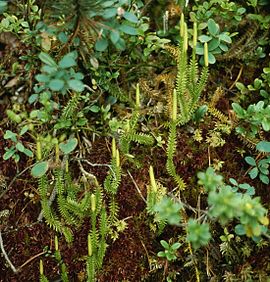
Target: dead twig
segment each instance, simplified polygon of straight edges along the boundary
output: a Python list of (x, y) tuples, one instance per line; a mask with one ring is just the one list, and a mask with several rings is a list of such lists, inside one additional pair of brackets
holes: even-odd
[(233, 83), (229, 88), (230, 91), (236, 84), (240, 78), (242, 74), (243, 68), (243, 67), (242, 65), (239, 71), (238, 75), (236, 79)]
[(147, 202), (143, 195), (142, 194), (142, 193), (138, 186), (133, 177), (129, 171), (128, 169), (127, 171), (137, 191), (144, 202), (147, 203)]
[(1, 230), (0, 231), (0, 245), (1, 251), (3, 254), (5, 259), (10, 267), (14, 273), (17, 273), (18, 271), (10, 260), (6, 252), (3, 244), (3, 240)]
[(19, 271), (25, 266), (31, 262), (35, 259), (41, 256), (47, 252), (45, 251), (43, 251), (39, 253), (30, 258), (19, 267), (18, 270)]
[[(48, 201), (49, 207), (50, 207), (55, 199), (57, 192), (57, 191), (56, 187), (54, 187), (52, 192)], [(40, 222), (43, 220), (44, 214), (43, 210), (41, 210), (38, 216), (37, 221)]]
[(17, 273), (21, 271), (23, 267), (24, 267), (38, 257), (39, 257), (46, 253), (46, 251), (43, 251), (37, 254), (30, 258), (26, 261), (20, 266), (17, 268), (15, 267), (9, 258), (5, 250), (3, 242), (2, 233), (0, 229), (0, 247), (1, 251), (3, 254), (6, 261), (14, 273)]
[(74, 158), (71, 160), (75, 160), (79, 162), (80, 161), (84, 162), (93, 167), (108, 167), (113, 174), (114, 178), (116, 178), (116, 175), (113, 169), (112, 170), (112, 166), (108, 164), (103, 164), (93, 163), (84, 158)]

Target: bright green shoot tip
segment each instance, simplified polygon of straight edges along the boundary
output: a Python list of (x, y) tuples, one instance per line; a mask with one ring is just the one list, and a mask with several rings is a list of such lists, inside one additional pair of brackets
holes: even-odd
[(208, 59), (208, 45), (206, 41), (204, 44), (204, 63), (207, 68), (209, 64)]

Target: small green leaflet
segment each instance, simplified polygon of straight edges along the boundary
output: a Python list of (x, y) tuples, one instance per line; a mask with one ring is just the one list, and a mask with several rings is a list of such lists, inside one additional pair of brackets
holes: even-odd
[(77, 55), (73, 52), (71, 52), (67, 54), (60, 60), (59, 65), (62, 69), (69, 68), (73, 66), (77, 66), (75, 65), (77, 64), (75, 60), (76, 56)]
[(38, 178), (42, 177), (47, 171), (49, 167), (49, 165), (47, 161), (43, 161), (43, 162), (36, 163), (31, 170), (31, 173), (33, 177)]
[(59, 146), (60, 150), (65, 154), (68, 154), (72, 152), (76, 147), (78, 143), (78, 140), (75, 138), (71, 138), (69, 139), (65, 142), (60, 143)]
[(38, 57), (39, 57), (40, 60), (47, 65), (51, 66), (52, 67), (56, 67), (57, 65), (56, 63), (50, 55), (44, 52), (41, 52)]
[(261, 141), (256, 145), (256, 149), (262, 152), (264, 152), (269, 153), (270, 151), (270, 142), (266, 141)]
[(98, 40), (97, 40), (95, 44), (95, 49), (100, 52), (102, 52), (106, 50), (108, 46), (108, 42), (107, 39), (103, 38), (102, 38)]

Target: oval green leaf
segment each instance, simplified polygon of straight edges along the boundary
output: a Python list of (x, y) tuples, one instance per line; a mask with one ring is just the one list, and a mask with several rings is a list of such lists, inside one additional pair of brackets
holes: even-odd
[(169, 249), (170, 246), (169, 245), (165, 240), (161, 240), (160, 242), (162, 246), (166, 249)]
[(251, 178), (251, 179), (255, 179), (257, 177), (258, 173), (258, 169), (259, 168), (255, 167), (249, 172), (249, 174)]
[(269, 184), (269, 180), (268, 176), (261, 173), (259, 176), (260, 179), (263, 183), (268, 185)]
[(95, 47), (96, 51), (102, 52), (106, 50), (108, 46), (108, 42), (107, 39), (103, 38), (102, 38), (98, 40), (97, 40), (95, 44)]
[(119, 39), (120, 39), (120, 35), (118, 31), (117, 30), (113, 30), (110, 34), (110, 38), (113, 44), (116, 44)]
[(109, 8), (104, 10), (104, 12), (102, 16), (104, 19), (108, 19), (116, 16), (117, 12), (117, 10), (114, 6), (113, 8)]
[(209, 42), (212, 38), (212, 37), (205, 35), (200, 35), (202, 36), (198, 36), (200, 37), (198, 38), (200, 42), (204, 43)]
[(17, 142), (17, 134), (12, 132), (13, 131), (7, 130), (4, 135), (4, 139), (10, 139), (14, 142)]
[(256, 166), (256, 161), (254, 160), (255, 159), (249, 156), (247, 156), (246, 158), (245, 156), (245, 160), (249, 165), (254, 166)]
[(270, 151), (270, 142), (266, 141), (261, 141), (256, 145), (256, 149), (262, 152), (264, 152), (269, 153)]
[(44, 52), (41, 52), (38, 57), (39, 57), (40, 60), (47, 65), (51, 66), (52, 67), (56, 67), (57, 65), (56, 63), (50, 55)]
[(245, 111), (240, 105), (236, 103), (232, 103), (232, 107), (234, 111), (238, 117), (239, 118), (244, 118), (245, 116)]
[(35, 77), (37, 81), (42, 83), (46, 83), (50, 81), (50, 76), (43, 74), (39, 74), (35, 76)]
[(123, 16), (124, 18), (130, 22), (135, 23), (139, 22), (138, 21), (138, 19), (133, 13), (126, 11), (125, 12)]
[(43, 161), (43, 162), (36, 163), (31, 170), (31, 175), (36, 178), (39, 178), (43, 176), (47, 171), (49, 167), (49, 163), (47, 161)]
[(232, 44), (232, 40), (230, 36), (225, 33), (223, 33), (219, 35), (219, 38), (220, 40), (230, 44), (231, 42)]
[(216, 60), (215, 56), (211, 53), (210, 54), (209, 52), (208, 57), (209, 64), (215, 64)]
[(69, 87), (73, 90), (78, 92), (82, 92), (84, 89), (84, 85), (82, 81), (74, 79), (70, 80), (68, 82)]
[(29, 129), (28, 125), (25, 125), (25, 127), (24, 125), (20, 131), (19, 135), (21, 136), (25, 134), (28, 130)]
[(209, 19), (207, 23), (209, 33), (214, 36), (217, 35), (218, 31), (219, 31), (219, 27), (217, 23), (212, 19)]
[(238, 182), (233, 178), (229, 178), (230, 183), (236, 186), (238, 186)]
[(72, 52), (71, 52), (67, 54), (60, 60), (59, 65), (62, 69), (69, 68), (73, 66), (76, 66), (77, 64), (75, 60), (75, 56), (76, 57), (74, 53)]
[(218, 46), (219, 48), (220, 42), (218, 39), (214, 39), (210, 41), (208, 45), (208, 51), (212, 51), (216, 49)]
[(90, 108), (90, 111), (94, 113), (98, 113), (100, 111), (100, 107), (96, 105), (92, 105)]
[(222, 43), (220, 43), (219, 47), (223, 52), (227, 52), (229, 49), (227, 45)]
[(137, 29), (135, 29), (135, 28), (128, 25), (123, 24), (123, 25), (120, 26), (120, 30), (126, 34), (131, 35), (137, 35)]
[(21, 152), (24, 152), (25, 148), (24, 145), (20, 142), (19, 141), (16, 145), (16, 149)]
[(13, 149), (9, 148), (11, 149), (7, 150), (3, 156), (3, 159), (6, 160), (7, 160), (12, 157), (15, 153), (15, 149)]
[(23, 152), (26, 156), (31, 157), (33, 157), (33, 152), (30, 150), (26, 148), (25, 148)]
[(59, 79), (52, 79), (49, 84), (49, 88), (53, 91), (58, 91), (62, 90), (62, 89), (64, 86), (64, 81)]
[(72, 152), (76, 147), (78, 143), (78, 140), (75, 138), (71, 138), (65, 142), (60, 143), (59, 146), (60, 150), (65, 154), (68, 154)]
[(235, 226), (235, 232), (236, 234), (242, 236), (240, 235), (245, 235), (246, 233), (244, 226), (241, 224), (239, 224)]

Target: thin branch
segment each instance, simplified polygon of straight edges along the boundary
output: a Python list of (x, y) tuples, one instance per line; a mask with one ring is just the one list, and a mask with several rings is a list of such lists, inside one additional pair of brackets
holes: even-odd
[(3, 243), (2, 233), (0, 229), (0, 248), (3, 254), (5, 259), (10, 267), (14, 273), (17, 273), (21, 271), (24, 266), (25, 266), (38, 257), (39, 257), (47, 252), (46, 251), (42, 251), (42, 252), (35, 255), (26, 261), (20, 266), (16, 269), (16, 268), (10, 260), (5, 250)]
[(129, 171), (128, 169), (127, 171), (137, 191), (144, 202), (147, 203), (147, 202), (143, 195), (142, 194), (142, 193), (138, 186), (133, 177)]
[(87, 178), (96, 180), (96, 176), (90, 173), (85, 170), (81, 163), (82, 162), (78, 160), (79, 165), (80, 169), (80, 170), (85, 177)]
[[(56, 187), (54, 187), (52, 192), (48, 201), (49, 207), (50, 207), (55, 199), (57, 192), (57, 191)], [(43, 209), (42, 209), (39, 214), (37, 220), (39, 222), (41, 222), (43, 220), (44, 214)]]
[(86, 159), (82, 158), (73, 158), (74, 160), (81, 161), (85, 162), (91, 166), (95, 167), (97, 166), (101, 167), (103, 166), (107, 167), (111, 170), (112, 170), (111, 165), (105, 164), (92, 163)]
[[(202, 219), (208, 215), (208, 210), (206, 209), (207, 210), (203, 210), (196, 208), (195, 208), (181, 200), (175, 196), (172, 192), (168, 192), (168, 195), (173, 198), (176, 202), (180, 203), (183, 207), (188, 209), (192, 211), (195, 214), (200, 214), (198, 213), (203, 214), (198, 218), (197, 218), (198, 220)], [(185, 200), (186, 202), (186, 199)]]
[(108, 164), (104, 164), (92, 163), (86, 159), (82, 158), (74, 158), (71, 160), (81, 161), (85, 162), (91, 166), (96, 167), (108, 167), (110, 169), (114, 176), (115, 179), (116, 177), (116, 175), (113, 169), (112, 170), (112, 166)]
[(18, 271), (12, 263), (9, 258), (4, 248), (2, 236), (1, 229), (0, 232), (0, 247), (5, 259), (14, 273), (17, 273)]
[(239, 71), (238, 75), (236, 79), (233, 83), (229, 88), (229, 90), (233, 89), (233, 88), (236, 84), (240, 78), (242, 74), (243, 68), (243, 67), (242, 65)]
[(25, 266), (35, 259), (43, 255), (44, 254), (46, 254), (46, 251), (42, 251), (42, 252), (35, 255), (22, 264), (18, 269), (19, 272), (24, 266)]
[(151, 264), (151, 261), (148, 250), (147, 249), (143, 241), (140, 239), (140, 241), (145, 251), (147, 257), (149, 268), (149, 270), (151, 270), (151, 266), (150, 268)]

